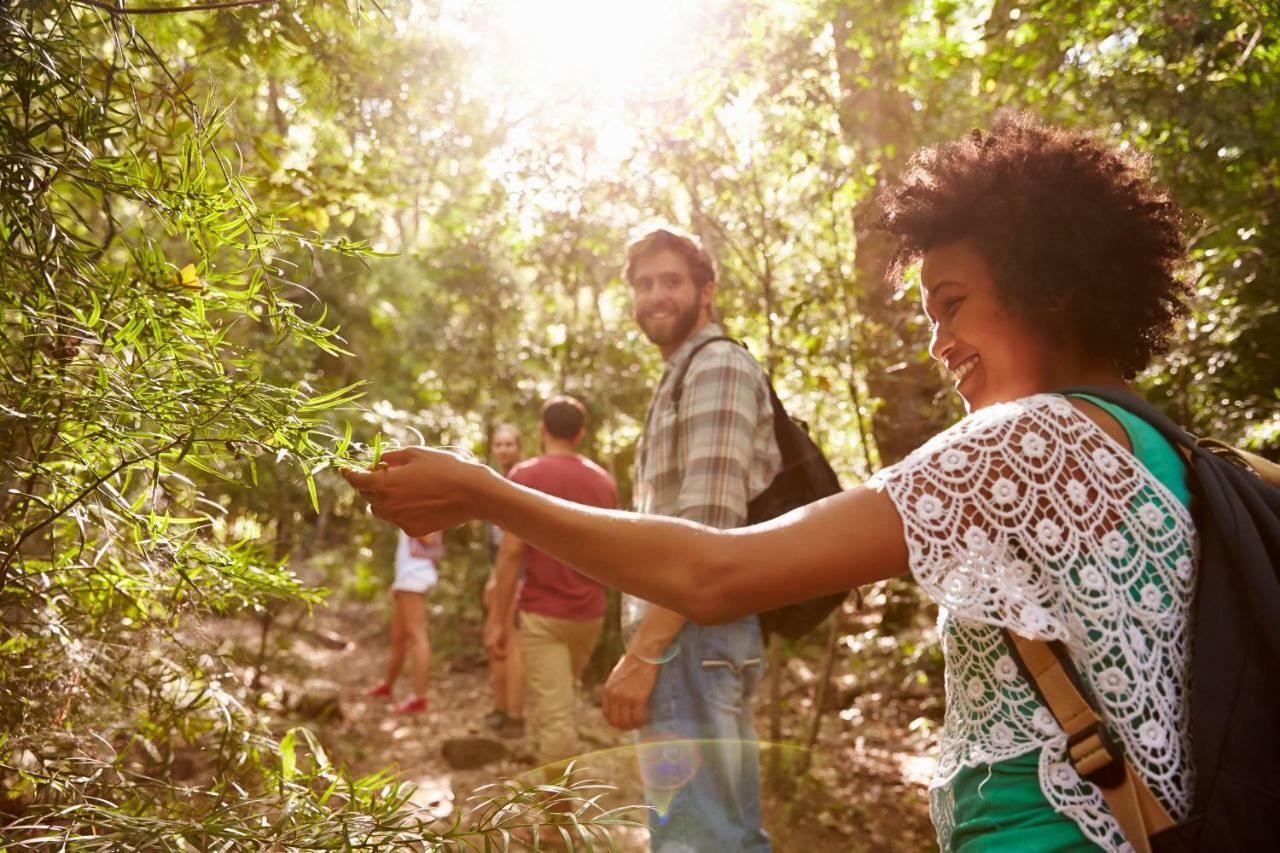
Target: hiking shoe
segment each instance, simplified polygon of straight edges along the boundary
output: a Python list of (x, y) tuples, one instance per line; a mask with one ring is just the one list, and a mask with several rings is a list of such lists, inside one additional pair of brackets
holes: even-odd
[(391, 685), (387, 682), (383, 681), (366, 692), (366, 696), (372, 698), (383, 698), (390, 699), (392, 696), (392, 690)]
[(504, 738), (519, 738), (524, 736), (525, 732), (525, 722), (522, 717), (506, 716), (497, 731), (500, 736)]
[(484, 726), (494, 731), (499, 731), (503, 724), (508, 718), (506, 711), (502, 709), (495, 708), (483, 717)]
[(415, 696), (396, 705), (392, 709), (394, 713), (404, 715), (421, 713), (426, 711), (428, 706), (427, 700), (422, 697)]

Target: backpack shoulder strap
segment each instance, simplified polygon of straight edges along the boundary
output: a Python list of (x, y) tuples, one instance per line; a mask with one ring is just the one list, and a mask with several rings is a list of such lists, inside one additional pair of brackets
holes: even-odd
[(1150, 836), (1174, 825), (1172, 818), (1124, 756), (1121, 749), (1110, 736), (1103, 721), (1082, 690), (1078, 674), (1061, 644), (1029, 639), (1006, 629), (1004, 633), (1008, 645), (1023, 672), (1068, 737), (1068, 757), (1078, 774), (1098, 787), (1113, 815), (1120, 824), (1125, 837), (1137, 853), (1151, 853)]
[(1134, 393), (1122, 388), (1110, 386), (1074, 386), (1054, 392), (1066, 396), (1085, 395), (1095, 397), (1120, 407), (1145, 420), (1159, 431), (1164, 438), (1176, 447), (1193, 448), (1196, 440), (1188, 433), (1149, 403)]
[(1213, 438), (1196, 438), (1178, 426), (1169, 418), (1132, 392), (1120, 388), (1108, 386), (1077, 386), (1057, 391), (1064, 395), (1090, 395), (1121, 407), (1142, 418), (1158, 430), (1164, 438), (1180, 450), (1189, 461), (1197, 450), (1203, 451), (1225, 460), (1241, 468), (1252, 471), (1269, 484), (1280, 487), (1280, 465), (1251, 452), (1245, 451)]
[(685, 358), (675, 377), (672, 393), (673, 406), (678, 410), (682, 397), (685, 377), (696, 355), (708, 345), (721, 341), (726, 341), (741, 347), (745, 350), (745, 346), (735, 339), (727, 336), (713, 336), (697, 343)]
[[(764, 375), (765, 383), (768, 389), (774, 420), (774, 435), (783, 459), (783, 466), (786, 467), (794, 462), (794, 457), (803, 450), (795, 446), (796, 442), (789, 432), (789, 426), (792, 421), (768, 376)], [(678, 412), (682, 398), (685, 376), (695, 356), (707, 345), (720, 341), (728, 341), (742, 348), (745, 352), (750, 353), (746, 346), (736, 339), (726, 336), (714, 336), (698, 343), (687, 356), (676, 375), (671, 397), (674, 407)]]

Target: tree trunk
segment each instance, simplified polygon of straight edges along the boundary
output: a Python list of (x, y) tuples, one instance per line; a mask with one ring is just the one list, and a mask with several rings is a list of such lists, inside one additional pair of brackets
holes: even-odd
[[(919, 311), (912, 301), (894, 299), (893, 286), (884, 279), (895, 248), (894, 239), (874, 227), (879, 215), (873, 200), (867, 200), (854, 220), (857, 239), (855, 262), (858, 310), (882, 339), (868, 342), (865, 352), (888, 353), (882, 362), (864, 364), (868, 393), (883, 402), (872, 418), (871, 427), (882, 465), (891, 464), (913, 450), (950, 420), (951, 408), (939, 404), (942, 388), (937, 376), (919, 355), (924, 343), (913, 322)], [(900, 173), (906, 154), (915, 148), (919, 139), (909, 93), (888, 86), (888, 81), (903, 79), (897, 47), (906, 15), (903, 0), (884, 0), (878, 3), (840, 5), (835, 13), (836, 61), (841, 81), (839, 121), (845, 139), (876, 164), (882, 181), (891, 181)], [(859, 49), (858, 39), (871, 40), (877, 49), (868, 56)]]

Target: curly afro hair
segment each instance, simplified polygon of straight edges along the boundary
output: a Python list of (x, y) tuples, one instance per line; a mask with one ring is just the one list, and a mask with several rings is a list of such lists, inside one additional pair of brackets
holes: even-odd
[(1002, 302), (1047, 338), (1109, 359), (1124, 377), (1132, 377), (1165, 349), (1175, 319), (1184, 313), (1188, 286), (1178, 273), (1185, 256), (1182, 213), (1165, 192), (1152, 185), (1145, 159), (1131, 151), (1108, 146), (1084, 134), (1040, 125), (1027, 114), (1003, 113), (988, 132), (976, 130), (958, 140), (915, 152), (902, 178), (879, 194), (882, 216), (878, 226), (900, 239), (889, 274), (901, 284), (903, 271), (931, 248), (962, 239), (971, 241), (988, 264)]

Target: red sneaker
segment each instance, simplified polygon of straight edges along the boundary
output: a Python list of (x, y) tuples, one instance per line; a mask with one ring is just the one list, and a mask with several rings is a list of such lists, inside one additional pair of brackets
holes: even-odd
[(392, 689), (390, 684), (384, 681), (367, 691), (365, 695), (371, 698), (385, 698), (390, 699), (392, 695)]
[(425, 698), (416, 696), (394, 706), (393, 711), (394, 713), (403, 715), (421, 713), (427, 711), (428, 703)]

